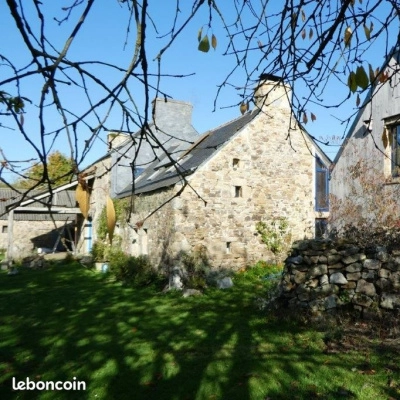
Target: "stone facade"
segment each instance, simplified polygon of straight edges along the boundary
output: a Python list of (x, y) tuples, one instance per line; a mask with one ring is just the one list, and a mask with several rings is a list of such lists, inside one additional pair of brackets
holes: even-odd
[[(292, 239), (301, 239), (314, 236), (315, 212), (315, 148), (304, 132), (299, 129), (291, 115), (290, 107), (284, 94), (281, 100), (263, 106), (262, 112), (221, 147), (192, 174), (187, 177), (188, 185), (184, 187), (180, 194), (148, 218), (140, 229), (131, 229), (127, 236), (134, 240), (129, 246), (132, 254), (147, 253), (156, 265), (175, 259), (180, 251), (192, 252), (201, 247), (205, 248), (214, 267), (237, 269), (261, 259), (276, 259), (256, 233), (256, 224), (260, 221), (270, 221), (274, 218), (283, 217), (287, 219)], [(134, 223), (141, 221), (169, 198), (182, 189), (183, 182), (172, 187), (135, 196), (136, 212), (130, 220)], [(139, 241), (146, 243), (146, 249), (140, 248)]]
[(377, 313), (380, 309), (385, 310), (400, 309), (400, 250), (387, 251), (385, 247), (380, 246), (368, 247), (362, 247), (354, 243), (328, 240), (322, 241), (308, 240), (298, 242), (294, 244), (291, 256), (286, 260), (282, 281), (282, 293), (281, 297), (290, 307), (303, 309), (318, 314), (331, 310), (335, 310), (345, 306), (355, 310), (365, 316), (373, 312)]
[[(339, 230), (349, 223), (361, 227), (391, 227), (399, 222), (400, 209), (399, 197), (400, 193), (400, 179), (392, 173), (392, 162), (393, 128), (399, 123), (400, 107), (400, 74), (396, 72), (386, 83), (377, 83), (360, 109), (334, 162), (330, 182), (330, 209), (331, 227)], [(393, 71), (398, 71), (398, 64), (395, 56), (389, 62), (388, 72), (391, 76)], [(382, 140), (385, 134), (387, 141)]]
[[(13, 223), (13, 237), (14, 237), (12, 253), (15, 259), (19, 259), (27, 256), (31, 254), (39, 247), (50, 247), (56, 242), (58, 235), (57, 230), (61, 229), (65, 225), (65, 221), (29, 221), (15, 220)], [(8, 245), (8, 223), (6, 219), (0, 222), (1, 229), (0, 234), (0, 249), (6, 250)]]

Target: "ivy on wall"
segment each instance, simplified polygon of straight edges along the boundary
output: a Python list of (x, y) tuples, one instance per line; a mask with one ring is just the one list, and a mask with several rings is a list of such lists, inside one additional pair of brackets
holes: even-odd
[[(129, 215), (130, 206), (130, 202), (128, 198), (123, 199), (113, 199), (112, 201), (114, 205), (115, 215), (115, 220), (120, 223), (121, 226), (125, 226), (127, 220)], [(99, 240), (104, 240), (107, 238), (108, 232), (107, 211), (107, 208), (108, 207), (104, 206), (99, 217), (98, 224), (97, 232), (97, 236)]]

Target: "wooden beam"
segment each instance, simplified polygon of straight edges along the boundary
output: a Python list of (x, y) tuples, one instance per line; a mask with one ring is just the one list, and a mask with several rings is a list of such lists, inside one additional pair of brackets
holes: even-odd
[(81, 212), (82, 211), (78, 208), (72, 207), (74, 208), (62, 207), (57, 207), (57, 206), (49, 208), (45, 207), (23, 207), (22, 206), (15, 208), (13, 211), (20, 213), (41, 213), (41, 214), (45, 213), (52, 214), (50, 213), (59, 214), (80, 214)]

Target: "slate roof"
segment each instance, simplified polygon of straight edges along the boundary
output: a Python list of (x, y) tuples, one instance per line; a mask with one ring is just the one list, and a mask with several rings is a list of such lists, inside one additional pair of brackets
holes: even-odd
[[(123, 198), (135, 194), (147, 193), (172, 186), (183, 180), (181, 175), (186, 176), (192, 174), (218, 150), (261, 113), (260, 109), (255, 109), (247, 113), (242, 116), (205, 133), (193, 144), (183, 143), (178, 146), (173, 146), (168, 149), (168, 153), (173, 155), (170, 159), (166, 154), (162, 154), (159, 159), (150, 164), (138, 178), (136, 178), (134, 186), (131, 184), (127, 186), (118, 194), (117, 198)], [(311, 135), (299, 124), (301, 129), (314, 145), (318, 155), (322, 159), (325, 164), (330, 165), (331, 161), (315, 141)], [(178, 159), (178, 163), (173, 162)], [(179, 159), (176, 155), (180, 155)]]
[[(171, 186), (182, 180), (182, 175), (190, 175), (202, 164), (206, 161), (219, 149), (257, 116), (261, 112), (258, 110), (254, 110), (215, 129), (209, 131), (204, 134), (192, 145), (182, 145), (178, 148), (175, 146), (168, 149), (168, 153), (174, 153), (178, 152), (182, 153), (181, 158), (175, 166), (165, 153), (157, 160), (150, 165), (135, 181), (134, 193), (137, 194), (149, 192)], [(132, 183), (119, 193), (118, 197), (121, 198), (131, 195), (133, 191)]]

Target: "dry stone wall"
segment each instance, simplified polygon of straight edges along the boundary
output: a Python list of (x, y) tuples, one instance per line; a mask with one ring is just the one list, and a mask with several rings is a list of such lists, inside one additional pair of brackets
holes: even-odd
[(378, 313), (384, 310), (393, 310), (400, 309), (400, 250), (394, 250), (388, 251), (384, 246), (362, 247), (356, 244), (342, 241), (320, 240), (303, 240), (295, 243), (290, 257), (286, 259), (282, 281), (282, 291), (281, 296), (290, 307), (302, 308), (316, 314), (345, 307), (361, 312), (365, 316), (371, 313)]

